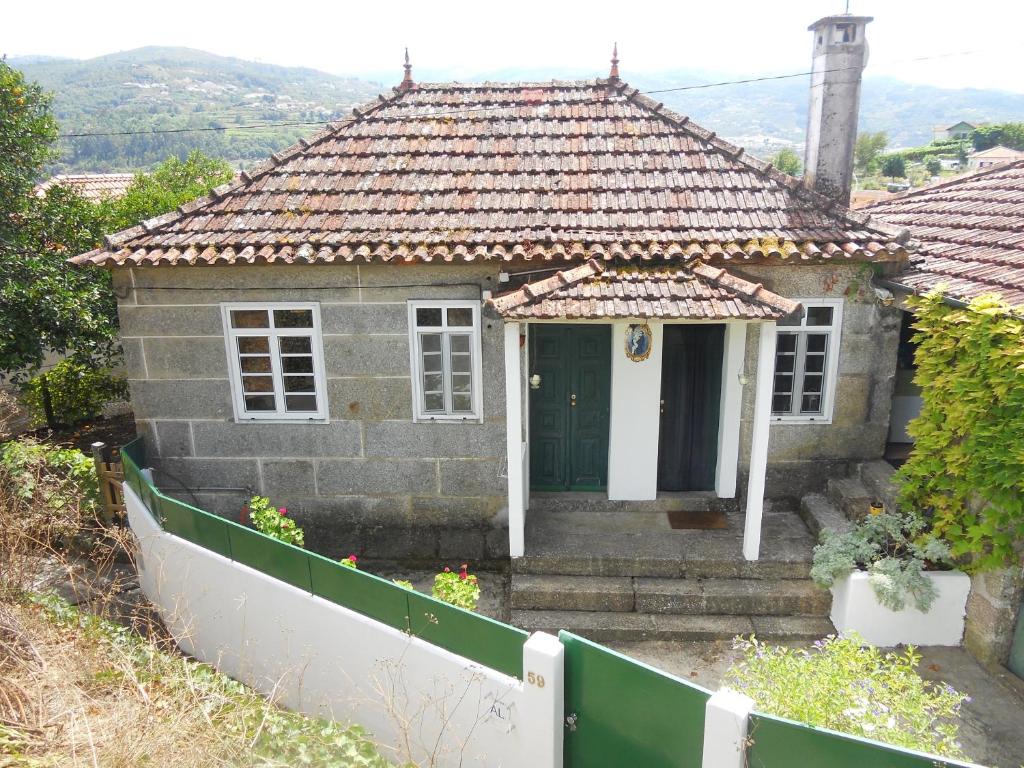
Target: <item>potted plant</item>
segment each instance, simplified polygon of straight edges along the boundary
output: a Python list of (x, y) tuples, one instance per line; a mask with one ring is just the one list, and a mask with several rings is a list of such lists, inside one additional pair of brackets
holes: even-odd
[(970, 578), (954, 568), (948, 544), (931, 534), (927, 523), (920, 515), (884, 511), (868, 515), (846, 532), (822, 531), (822, 541), (815, 549), (811, 577), (821, 586), (830, 588), (833, 595), (831, 618), (837, 630), (844, 636), (855, 632), (873, 645), (890, 646), (901, 644), (930, 645), (959, 645), (962, 638)]

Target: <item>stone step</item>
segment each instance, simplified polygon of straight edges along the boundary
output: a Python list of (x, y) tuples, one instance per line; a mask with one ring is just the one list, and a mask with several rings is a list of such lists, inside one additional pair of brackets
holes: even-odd
[(809, 577), (811, 563), (809, 546), (801, 544), (792, 547), (788, 557), (747, 561), (739, 554), (719, 558), (702, 556), (700, 551), (659, 557), (627, 555), (572, 555), (556, 553), (523, 556), (512, 560), (512, 574), (618, 577), (669, 578), (779, 579), (805, 579)]
[(511, 605), (514, 610), (543, 610), (718, 615), (828, 615), (831, 605), (831, 595), (808, 580), (712, 579), (670, 579), (514, 574), (511, 581)]
[(874, 498), (883, 502), (887, 510), (895, 510), (898, 491), (898, 485), (892, 480), (895, 470), (888, 462), (881, 460), (861, 463), (858, 468), (858, 473), (861, 481)]
[(605, 493), (567, 492), (531, 492), (530, 497), (530, 514), (596, 512), (627, 514), (662, 513), (679, 510), (692, 511), (719, 511), (730, 512), (739, 509), (736, 499), (721, 499), (712, 492), (692, 491), (693, 492), (662, 493), (654, 500), (609, 500)]
[(652, 640), (691, 641), (730, 640), (739, 635), (748, 636), (752, 634), (763, 640), (814, 640), (836, 632), (828, 618), (815, 616), (751, 616), (717, 615), (706, 616), (611, 612), (512, 610), (512, 623), (529, 631), (543, 631), (557, 633), (561, 628), (597, 642)]
[(801, 500), (800, 507), (800, 514), (808, 528), (816, 538), (820, 539), (822, 529), (830, 529), (837, 532), (846, 532), (852, 527), (852, 523), (840, 509), (822, 494), (813, 493), (805, 495)]
[(858, 520), (867, 515), (869, 506), (874, 499), (872, 494), (858, 478), (830, 478), (827, 483), (827, 497), (834, 504), (851, 520)]

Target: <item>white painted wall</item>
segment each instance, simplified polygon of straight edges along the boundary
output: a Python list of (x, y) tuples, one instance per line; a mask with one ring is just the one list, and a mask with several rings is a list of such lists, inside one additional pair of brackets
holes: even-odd
[(958, 646), (963, 638), (967, 599), (970, 591), (970, 577), (959, 571), (926, 573), (937, 589), (938, 595), (931, 609), (926, 614), (911, 605), (897, 612), (879, 604), (866, 572), (856, 571), (844, 578), (836, 581), (832, 588), (833, 600), (831, 618), (838, 632), (845, 637), (855, 632), (872, 645), (888, 647), (900, 644)]
[(544, 686), (521, 682), (305, 592), (162, 531), (128, 484), (123, 486), (129, 522), (139, 542), (138, 568), (143, 591), (156, 608), (181, 649), (297, 711), (366, 727), (391, 760), (441, 767), (466, 765), (521, 767), (562, 766), (563, 649), (557, 638), (537, 632), (524, 646), (524, 679), (544, 677)]
[(658, 451), (660, 424), (660, 400), (663, 324), (654, 322), (649, 323), (652, 333), (652, 351), (646, 361), (634, 362), (625, 355), (625, 335), (629, 320), (612, 323), (611, 388), (607, 497), (612, 500), (652, 500), (657, 497)]

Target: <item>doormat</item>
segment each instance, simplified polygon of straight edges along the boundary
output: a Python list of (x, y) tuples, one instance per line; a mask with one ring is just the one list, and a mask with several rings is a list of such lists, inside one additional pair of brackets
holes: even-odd
[(670, 528), (675, 529), (717, 530), (729, 528), (726, 513), (712, 510), (696, 511), (676, 510), (667, 512)]

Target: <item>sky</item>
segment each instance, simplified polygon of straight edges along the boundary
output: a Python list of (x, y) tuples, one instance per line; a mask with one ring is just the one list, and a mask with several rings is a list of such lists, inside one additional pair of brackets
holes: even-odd
[[(809, 69), (811, 38), (806, 26), (823, 16), (844, 11), (845, 0), (734, 0), (655, 2), (649, 0), (569, 2), (554, 0), (517, 0), (500, 4), (483, 0), (279, 1), (176, 0), (170, 3), (110, 0), (49, 0), (7, 6), (0, 34), (0, 54), (11, 56), (39, 54), (84, 58), (150, 45), (184, 46), (230, 56), (398, 83), (404, 45), (409, 47), (416, 79), (472, 77), (509, 68), (526, 68), (552, 76), (606, 75), (613, 42), (619, 45), (621, 77), (679, 69), (745, 77), (799, 72)], [(974, 0), (969, 3), (932, 0), (849, 0), (851, 13), (875, 17), (867, 32), (871, 54), (867, 73), (949, 88), (973, 87), (1024, 92), (1021, 63), (1024, 4), (1016, 0)]]

